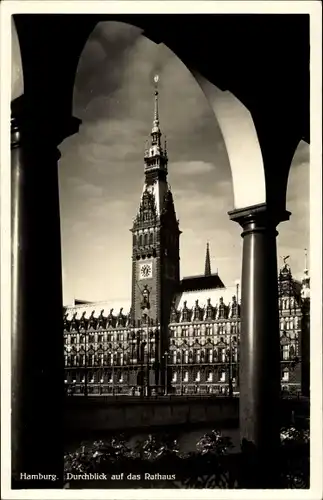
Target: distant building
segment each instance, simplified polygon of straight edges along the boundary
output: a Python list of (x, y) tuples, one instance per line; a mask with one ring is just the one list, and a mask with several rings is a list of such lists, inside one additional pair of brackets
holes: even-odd
[[(138, 212), (133, 222), (132, 233), (132, 291), (131, 304), (93, 303), (75, 301), (73, 305), (64, 308), (65, 379), (66, 389), (69, 394), (107, 395), (118, 394), (130, 395), (162, 393), (187, 394), (233, 394), (239, 392), (239, 363), (240, 315), (239, 284), (231, 288), (226, 287), (217, 273), (211, 273), (210, 250), (207, 243), (204, 274), (180, 279), (179, 237), (181, 233), (176, 215), (172, 193), (167, 181), (168, 163), (166, 143), (162, 146), (158, 109), (158, 93), (156, 88), (154, 116), (150, 146), (145, 152), (145, 179)], [(290, 267), (285, 263), (279, 274), (279, 300), (281, 343), (281, 378), (282, 390), (288, 393), (297, 392), (308, 394), (309, 380), (309, 368), (310, 282), (307, 269), (302, 283), (293, 279)]]

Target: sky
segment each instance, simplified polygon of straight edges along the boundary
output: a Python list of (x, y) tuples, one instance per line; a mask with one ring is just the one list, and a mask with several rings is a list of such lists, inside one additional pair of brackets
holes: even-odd
[[(182, 62), (163, 44), (157, 45), (144, 37), (138, 28), (115, 22), (105, 22), (97, 25), (88, 40), (80, 59), (75, 82), (73, 114), (83, 121), (79, 133), (65, 140), (60, 147), (62, 156), (59, 165), (63, 274), (63, 304), (71, 304), (74, 298), (93, 301), (129, 301), (131, 293), (131, 261), (132, 243), (130, 229), (139, 206), (144, 179), (144, 148), (152, 127), (154, 97), (153, 76), (159, 74), (159, 106), (161, 131), (167, 138), (169, 165), (168, 180), (174, 196), (175, 208), (182, 232), (180, 243), (181, 277), (203, 273), (207, 241), (210, 245), (212, 272), (218, 271), (225, 286), (232, 286), (241, 274), (242, 241), (240, 225), (229, 220), (227, 212), (233, 209), (233, 192), (229, 161), (220, 129), (204, 95), (196, 82)], [(304, 248), (309, 248), (309, 146), (302, 141), (295, 154), (290, 172), (287, 196), (287, 209), (292, 212), (291, 220), (278, 226), (278, 256), (290, 255), (290, 263), (294, 276), (301, 277), (304, 267)]]

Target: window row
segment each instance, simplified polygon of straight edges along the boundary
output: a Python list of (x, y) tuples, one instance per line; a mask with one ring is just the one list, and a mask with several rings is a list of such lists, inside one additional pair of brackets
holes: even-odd
[[(115, 365), (120, 366), (130, 364), (148, 363), (148, 357), (147, 353), (137, 355), (134, 355), (119, 353), (116, 355), (107, 355), (103, 354), (93, 355), (65, 355), (65, 366), (110, 366)], [(155, 352), (150, 352), (149, 362), (153, 363), (155, 360)]]
[(293, 296), (291, 297), (279, 298), (279, 308), (284, 310), (289, 309), (293, 309), (296, 307), (298, 307), (298, 305), (294, 297)]
[[(178, 371), (173, 371), (171, 381), (173, 383), (178, 383), (182, 382), (187, 383), (196, 383), (200, 382), (202, 383), (215, 382), (219, 382), (224, 383), (229, 381), (229, 375), (228, 371), (219, 371), (213, 372), (215, 371), (210, 370), (203, 372), (199, 371), (191, 372), (187, 370), (182, 371), (184, 372)], [(236, 370), (232, 375), (232, 383), (234, 384), (236, 383), (237, 375)]]
[(176, 338), (182, 338), (195, 336), (196, 337), (202, 336), (225, 335), (235, 335), (239, 334), (240, 330), (240, 325), (228, 322), (227, 323), (221, 324), (216, 323), (212, 325), (202, 325), (198, 327), (194, 327), (193, 325), (188, 326), (179, 326), (170, 329), (170, 336)]
[[(96, 333), (86, 335), (80, 334), (73, 334), (67, 335), (65, 340), (67, 344), (74, 344), (85, 343), (89, 344), (94, 343), (113, 342), (126, 342), (124, 341), (133, 342), (138, 342), (137, 335), (136, 333), (129, 333), (121, 332), (117, 333), (113, 332), (104, 332), (106, 333), (94, 334)], [(150, 342), (155, 342), (155, 333), (151, 332), (149, 335)]]
[(294, 317), (296, 318), (281, 318), (280, 321), (280, 329), (283, 330), (292, 330), (300, 328), (300, 318), (298, 317)]
[[(65, 371), (65, 384), (93, 384), (97, 383), (102, 384), (116, 384), (120, 383), (132, 385), (141, 385), (148, 380), (146, 380), (146, 370), (139, 369), (133, 370), (111, 369), (87, 370), (77, 370)], [(150, 368), (149, 379), (151, 381), (155, 379), (153, 370)]]
[(284, 344), (286, 345), (281, 345), (280, 349), (281, 351), (281, 360), (285, 361), (289, 361), (295, 359), (293, 358), (297, 355), (297, 351), (296, 346), (295, 346), (292, 344)]
[[(138, 235), (134, 235), (133, 240), (134, 245), (141, 246), (153, 246), (156, 242), (156, 233), (154, 232), (148, 232), (150, 233), (145, 233)], [(143, 213), (143, 219), (144, 221), (148, 221), (150, 217), (150, 212), (148, 211)]]
[[(126, 372), (115, 373), (111, 371), (102, 373), (96, 372), (81, 373), (73, 374), (67, 373), (64, 381), (65, 384), (72, 383), (88, 383), (92, 384), (97, 383), (107, 383), (111, 384), (116, 383), (126, 383), (130, 382), (135, 383), (135, 381), (129, 379), (134, 377)], [(216, 382), (227, 383), (229, 380), (229, 374), (225, 371), (215, 372), (209, 371), (202, 374), (200, 370), (193, 374), (187, 370), (182, 372), (174, 371), (172, 374), (171, 382), (176, 384), (181, 382), (186, 383), (207, 383)], [(284, 370), (281, 374), (281, 381), (286, 383), (290, 381), (290, 374), (288, 370)], [(236, 372), (232, 378), (233, 385), (237, 383)], [(138, 377), (139, 373), (134, 376)]]
[(183, 351), (179, 350), (171, 352), (168, 358), (171, 363), (174, 364), (185, 363), (183, 364), (194, 363), (202, 363), (225, 362), (230, 362), (230, 354), (232, 362), (238, 362), (238, 348), (233, 348), (230, 352), (230, 349), (220, 348), (222, 349), (214, 349), (216, 350), (208, 349), (205, 351), (196, 349)]

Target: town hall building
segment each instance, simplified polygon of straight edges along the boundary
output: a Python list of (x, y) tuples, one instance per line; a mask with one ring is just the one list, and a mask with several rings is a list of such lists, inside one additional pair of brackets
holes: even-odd
[[(162, 143), (158, 107), (158, 91), (156, 87), (155, 93), (154, 114), (150, 145), (144, 155), (144, 184), (139, 207), (132, 228), (132, 284), (131, 303), (127, 304), (96, 303), (76, 301), (70, 306), (64, 307), (65, 384), (67, 393), (71, 395), (138, 395), (147, 396), (157, 394), (237, 395), (239, 391), (240, 291), (238, 281), (234, 287), (226, 287), (217, 273), (212, 273), (210, 261), (210, 249), (207, 243), (203, 275), (180, 278), (180, 230), (172, 194), (168, 181), (168, 159), (166, 142)], [(283, 392), (308, 394), (309, 382), (310, 281), (307, 268), (301, 282), (294, 279), (286, 258), (278, 278), (281, 350), (281, 386)]]

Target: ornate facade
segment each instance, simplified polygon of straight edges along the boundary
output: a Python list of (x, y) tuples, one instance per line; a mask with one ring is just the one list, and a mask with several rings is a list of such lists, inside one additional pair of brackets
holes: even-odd
[[(207, 244), (204, 274), (180, 279), (179, 237), (181, 233), (176, 215), (172, 193), (167, 181), (168, 161), (166, 142), (162, 146), (158, 107), (158, 92), (156, 87), (155, 96), (154, 115), (150, 146), (145, 151), (145, 179), (138, 212), (133, 222), (132, 233), (132, 298), (127, 308), (110, 304), (80, 303), (64, 308), (65, 378), (66, 391), (70, 394), (103, 395), (197, 394), (222, 394), (233, 395), (239, 393), (239, 362), (240, 316), (239, 284), (232, 288), (226, 288), (218, 274), (211, 272), (209, 244)], [(278, 280), (281, 342), (281, 385), (284, 392), (309, 394), (309, 353), (310, 283), (307, 268), (303, 281), (299, 282), (294, 279), (285, 258)]]

